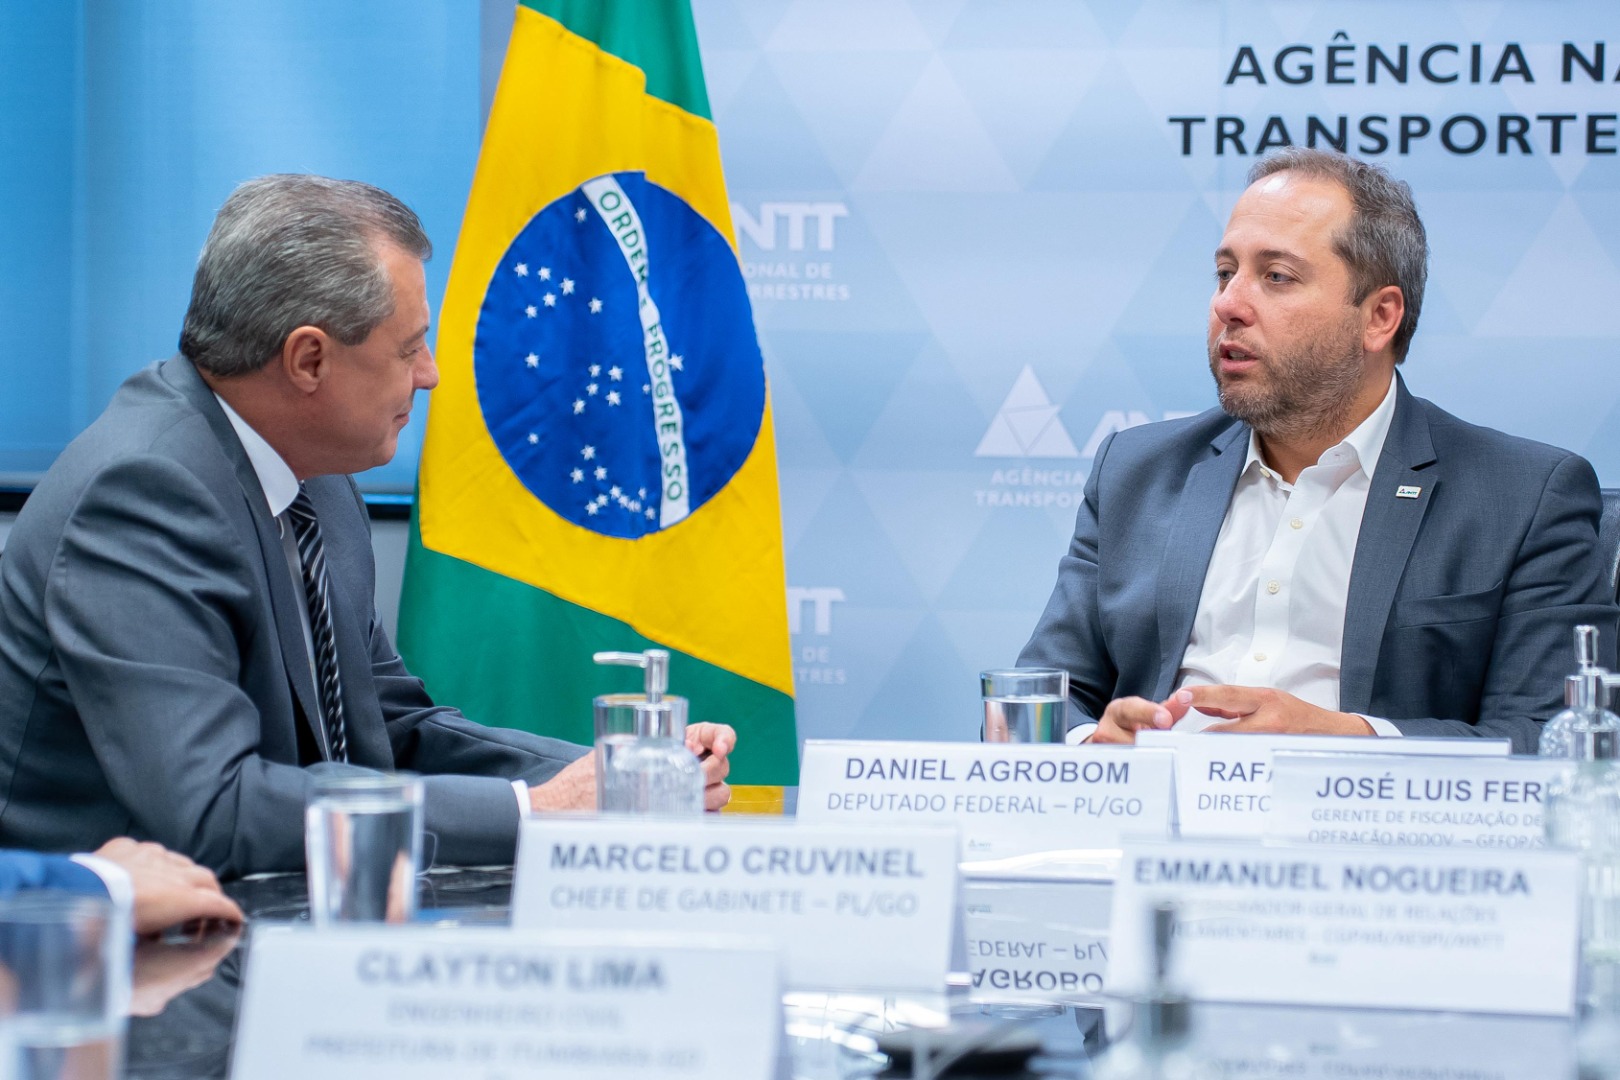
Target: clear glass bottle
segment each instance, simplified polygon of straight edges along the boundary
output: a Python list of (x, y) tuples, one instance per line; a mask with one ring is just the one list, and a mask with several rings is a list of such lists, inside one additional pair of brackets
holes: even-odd
[(669, 653), (665, 650), (649, 649), (642, 653), (596, 653), (594, 658), (598, 663), (635, 665), (644, 668), (644, 694), (608, 694), (595, 699), (598, 808), (605, 811), (664, 816), (696, 816), (704, 810), (704, 778), (700, 762), (685, 744), (688, 702), (684, 698), (667, 694)]
[(1580, 678), (1602, 670), (1596, 664), (1597, 629), (1593, 626), (1583, 624), (1574, 628), (1574, 647), (1577, 664), (1576, 673), (1566, 678), (1565, 701), (1567, 707), (1545, 723), (1539, 739), (1539, 755), (1543, 757), (1568, 759), (1573, 757), (1570, 729), (1578, 717), (1577, 703), (1580, 690)]
[(1568, 737), (1573, 768), (1549, 785), (1544, 801), (1545, 835), (1549, 847), (1578, 851), (1583, 865), (1582, 956), (1588, 964), (1620, 963), (1620, 763), (1620, 718), (1606, 708), (1607, 692), (1602, 671), (1573, 676), (1571, 717), (1564, 729)]

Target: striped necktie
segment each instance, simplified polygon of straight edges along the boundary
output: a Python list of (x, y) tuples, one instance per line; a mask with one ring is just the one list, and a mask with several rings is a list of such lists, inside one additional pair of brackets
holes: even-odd
[(298, 494), (288, 509), (301, 562), (303, 582), (308, 609), (316, 678), (328, 739), (330, 760), (348, 761), (345, 722), (330, 602), (330, 586), (319, 522), (304, 486), (300, 483)]

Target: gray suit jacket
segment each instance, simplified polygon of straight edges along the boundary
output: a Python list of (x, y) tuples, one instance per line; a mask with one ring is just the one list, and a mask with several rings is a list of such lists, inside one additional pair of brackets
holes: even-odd
[[(100, 418), (66, 449), (19, 513), (0, 563), (0, 843), (50, 850), (90, 850), (118, 834), (158, 841), (227, 876), (303, 866), (303, 810), (317, 744), (311, 722), (317, 699), (298, 616), (303, 587), (292, 580), (262, 488), (228, 420), (189, 360), (178, 356), (132, 375)], [(348, 476), (308, 480), (325, 541), (352, 764), (425, 773), (425, 818), (441, 863), (500, 863), (513, 859), (520, 810), (509, 780), (544, 781), (585, 750), (570, 743), (476, 725), (451, 709), (436, 707), (403, 664), (374, 617), (374, 562), (365, 507)]]
[[(1595, 548), (1601, 498), (1593, 468), (1577, 455), (1463, 422), (1410, 393), (1398, 379), (1396, 411), (1367, 498), (1348, 589), (1340, 679), (1340, 709), (1391, 720), (1406, 735), (1508, 737), (1516, 753), (1535, 753), (1541, 723), (1562, 707), (1563, 676), (1574, 668), (1571, 627), (1584, 622), (1599, 625), (1604, 656), (1612, 663), (1620, 617)], [(1216, 409), (1195, 417), (1121, 431), (1098, 449), (1069, 551), (1060, 563), (1056, 588), (1018, 663), (1069, 669), (1073, 703), (1084, 716), (1098, 717), (1110, 699), (1134, 695), (1162, 701), (1171, 692), (1189, 639), (1209, 560), (1248, 449), (1249, 429)], [(1400, 485), (1421, 488), (1416, 499), (1394, 497)]]

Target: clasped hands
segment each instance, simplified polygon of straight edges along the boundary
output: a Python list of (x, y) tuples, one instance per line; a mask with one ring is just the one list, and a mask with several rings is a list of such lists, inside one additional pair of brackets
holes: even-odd
[[(705, 781), (705, 810), (718, 811), (730, 801), (730, 788), (724, 781), (730, 770), (729, 755), (736, 745), (736, 733), (729, 725), (714, 723), (689, 724), (685, 733), (685, 746), (699, 758)], [(530, 807), (536, 812), (572, 810), (594, 810), (596, 806), (596, 779), (594, 754), (588, 754), (571, 763), (545, 783), (529, 787)]]
[(1117, 699), (1108, 704), (1089, 743), (1133, 743), (1139, 730), (1168, 730), (1191, 710), (1225, 719), (1204, 729), (1210, 732), (1373, 735), (1373, 729), (1361, 716), (1319, 708), (1281, 690), (1231, 685), (1204, 685), (1178, 690), (1161, 703), (1135, 696)]

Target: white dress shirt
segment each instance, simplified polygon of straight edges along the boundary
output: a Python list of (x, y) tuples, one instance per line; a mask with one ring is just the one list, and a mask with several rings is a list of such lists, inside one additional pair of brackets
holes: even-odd
[[(1268, 466), (1261, 454), (1258, 437), (1251, 433), (1246, 460), (1213, 551), (1176, 687), (1222, 684), (1275, 688), (1329, 711), (1339, 710), (1339, 681), (1348, 587), (1366, 499), (1394, 413), (1393, 378), (1379, 406), (1341, 442), (1328, 449), (1290, 485)], [(1193, 711), (1176, 728), (1192, 731), (1223, 720)], [(1364, 716), (1377, 734), (1399, 736), (1399, 730), (1386, 720)]]
[[(1248, 452), (1211, 557), (1175, 688), (1222, 684), (1274, 688), (1330, 711), (1339, 710), (1339, 681), (1349, 581), (1368, 490), (1394, 414), (1394, 377), (1380, 405), (1342, 441), (1327, 450), (1290, 485), (1265, 462), (1257, 436), (1251, 432)], [(1191, 710), (1175, 728), (1194, 731), (1226, 720)], [(1363, 716), (1379, 736), (1401, 735), (1389, 720)], [(1082, 724), (1069, 731), (1070, 743), (1089, 738), (1095, 724)]]
[[(260, 483), (270, 510), (276, 520), (284, 553), (296, 594), (303, 595), (303, 569), (293, 527), (286, 513), (299, 492), (299, 483), (294, 473), (277, 451), (216, 392), (215, 397), (235, 431)], [(307, 603), (296, 604), (309, 668), (312, 673), (316, 671)], [(527, 783), (521, 780), (513, 780), (512, 785), (520, 804), (520, 813), (527, 814), (530, 810)], [(314, 703), (317, 715), (311, 718), (317, 725), (325, 723), (319, 700)]]

